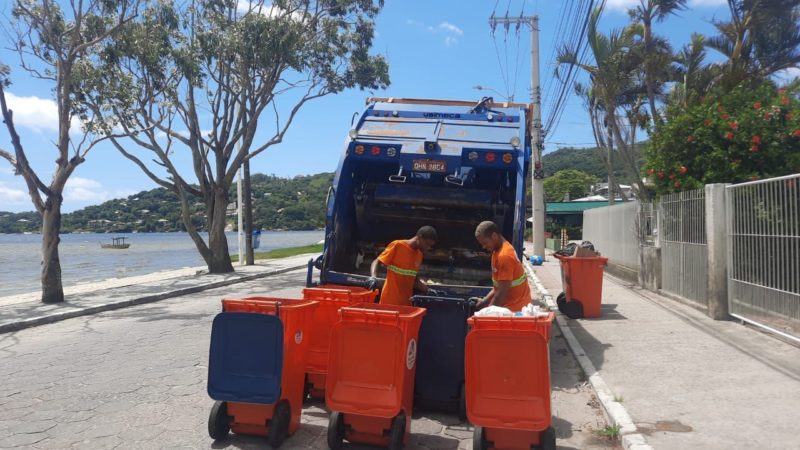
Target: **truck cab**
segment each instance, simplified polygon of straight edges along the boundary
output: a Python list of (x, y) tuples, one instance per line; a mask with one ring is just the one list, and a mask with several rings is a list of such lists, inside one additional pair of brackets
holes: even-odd
[[(421, 280), (453, 295), (482, 295), (491, 288), (490, 254), (484, 251), (475, 239), (474, 230), (482, 220), (494, 221), (521, 258), (525, 221), (525, 183), (530, 165), (529, 106), (524, 104), (496, 103), (489, 97), (477, 102), (437, 100), (385, 98), (369, 98), (365, 110), (349, 131), (327, 202), (324, 252), (316, 262), (322, 283), (362, 285), (369, 276), (370, 264), (392, 240), (412, 238), (422, 225), (434, 226), (438, 233), (438, 240), (433, 250), (425, 254), (419, 276)], [(313, 275), (309, 267), (309, 283)]]

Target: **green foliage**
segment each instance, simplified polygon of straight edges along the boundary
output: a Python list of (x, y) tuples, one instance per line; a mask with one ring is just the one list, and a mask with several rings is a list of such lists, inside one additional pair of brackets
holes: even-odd
[[(603, 180), (607, 177), (606, 167), (601, 149), (593, 148), (588, 149), (566, 148), (561, 148), (557, 150), (543, 155), (542, 160), (544, 170), (547, 177), (551, 176), (557, 172), (564, 170), (571, 169), (579, 170), (596, 178)], [(625, 176), (621, 161), (617, 157), (614, 162), (614, 177), (619, 182), (625, 184), (630, 184), (630, 178)]]
[(583, 197), (590, 192), (590, 186), (597, 182), (597, 178), (582, 171), (571, 169), (567, 169), (556, 172), (553, 176), (545, 178), (544, 183), (544, 188), (546, 201), (553, 202), (558, 202), (563, 200), (567, 193), (570, 199), (574, 199)]
[(647, 149), (648, 162), (646, 167), (648, 175), (654, 179), (657, 192), (666, 193), (697, 188), (709, 183), (749, 181), (800, 172), (800, 103), (797, 98), (798, 90), (794, 87), (787, 90), (777, 88), (769, 81), (758, 84), (743, 83), (729, 92), (716, 91), (702, 101), (687, 107), (672, 105), (666, 110), (667, 122), (655, 132)]
[[(333, 173), (323, 173), (314, 175), (283, 178), (253, 173), (251, 178), (254, 212), (254, 226), (269, 230), (307, 230), (323, 228), (325, 224), (325, 199), (333, 178)], [(141, 232), (186, 231), (181, 218), (180, 202), (172, 192), (162, 188), (140, 192), (123, 199), (115, 199), (66, 214), (62, 218), (62, 231), (66, 233), (77, 232)], [(40, 232), (41, 228), (41, 216), (35, 212), (13, 213), (0, 211), (0, 233)], [(206, 206), (199, 198), (191, 197), (189, 201), (192, 220), (195, 226), (202, 230), (207, 229), (206, 216)], [(228, 226), (235, 226), (236, 215), (228, 217)], [(235, 185), (231, 190), (230, 198), (236, 199)]]

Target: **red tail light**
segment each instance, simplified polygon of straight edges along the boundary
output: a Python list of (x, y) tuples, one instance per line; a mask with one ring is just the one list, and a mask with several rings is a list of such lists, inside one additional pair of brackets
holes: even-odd
[(485, 154), (485, 160), (490, 163), (495, 161), (496, 160), (496, 156), (495, 153), (491, 152), (489, 152)]

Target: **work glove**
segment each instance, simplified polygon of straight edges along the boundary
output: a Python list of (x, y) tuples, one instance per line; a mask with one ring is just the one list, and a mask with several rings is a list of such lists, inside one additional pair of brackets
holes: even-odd
[(469, 300), (475, 303), (475, 311), (478, 311), (488, 306), (488, 303), (484, 298), (480, 297), (471, 297)]
[(433, 289), (429, 289), (427, 293), (427, 295), (432, 296), (437, 296), (441, 297), (446, 295), (445, 291)]
[(378, 288), (379, 284), (378, 285), (378, 280), (374, 277), (370, 277), (366, 280), (365, 287), (369, 290), (374, 290)]

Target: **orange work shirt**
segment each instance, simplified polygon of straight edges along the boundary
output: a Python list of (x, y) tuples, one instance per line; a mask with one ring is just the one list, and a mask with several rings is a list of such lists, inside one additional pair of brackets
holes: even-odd
[(384, 304), (403, 305), (410, 306), (417, 274), (423, 258), (423, 254), (420, 250), (412, 248), (405, 240), (397, 240), (390, 243), (382, 253), (378, 256), (378, 260), (387, 267), (387, 276), (381, 292), (380, 303)]
[(493, 285), (496, 287), (498, 281), (507, 281), (511, 282), (511, 287), (507, 294), (505, 301), (503, 305), (497, 305), (507, 308), (513, 312), (521, 311), (523, 307), (531, 302), (531, 295), (525, 271), (513, 247), (508, 241), (504, 241), (501, 249), (492, 253), (492, 261), (491, 259)]

